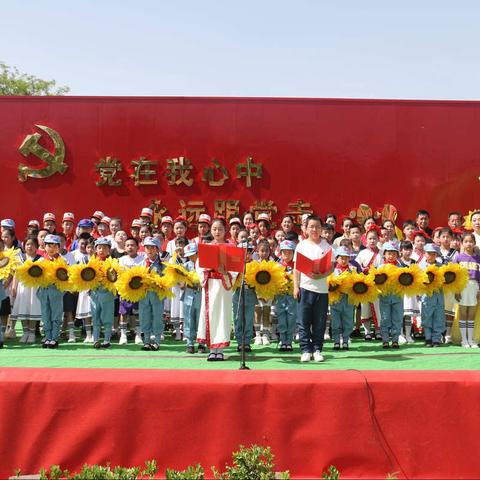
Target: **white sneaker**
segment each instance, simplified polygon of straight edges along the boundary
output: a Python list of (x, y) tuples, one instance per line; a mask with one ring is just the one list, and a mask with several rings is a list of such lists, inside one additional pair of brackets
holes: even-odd
[(401, 335), (399, 337), (398, 343), (401, 344), (406, 344), (407, 342), (407, 340), (405, 336)]
[(267, 334), (263, 334), (261, 338), (262, 344), (265, 345), (270, 345), (270, 341), (268, 336)]
[(324, 340), (330, 340), (331, 338), (329, 334), (327, 333), (325, 333), (324, 336)]
[(319, 362), (323, 362), (324, 360), (324, 358), (320, 351), (319, 352), (318, 350), (314, 352), (313, 357), (314, 361)]
[(143, 345), (143, 341), (140, 334), (136, 334), (135, 339), (135, 344), (138, 345)]
[(180, 341), (183, 339), (183, 331), (181, 329), (177, 329), (175, 335), (175, 340)]
[(84, 340), (83, 343), (87, 344), (94, 343), (93, 336), (92, 334), (88, 334)]
[(473, 348), (479, 348), (479, 345), (477, 343), (472, 341), (470, 344), (470, 347)]
[(29, 332), (25, 332), (21, 338), (20, 337), (19, 343), (23, 343), (23, 344), (27, 343), (28, 337), (29, 339), (30, 334)]
[(128, 343), (128, 341), (126, 333), (121, 333), (120, 339), (119, 341), (119, 345), (127, 345)]
[(461, 346), (464, 348), (470, 348), (470, 344), (466, 341), (462, 341)]
[(412, 344), (415, 343), (414, 339), (409, 335), (410, 336), (405, 336), (406, 341), (408, 344)]
[(165, 337), (163, 333), (162, 333), (160, 337), (161, 341), (164, 341), (165, 339)]
[(295, 342), (298, 343), (299, 343), (299, 336), (298, 332), (295, 336)]
[(263, 344), (262, 337), (260, 335), (256, 335), (254, 342), (254, 345), (261, 345)]
[(76, 340), (74, 332), (70, 332), (69, 334), (68, 343), (75, 343), (76, 341)]
[(300, 361), (303, 362), (309, 362), (312, 358), (312, 357), (311, 353), (307, 352), (303, 353), (302, 353)]
[(28, 344), (34, 344), (36, 340), (36, 334), (34, 332), (30, 332), (28, 338), (26, 342)]

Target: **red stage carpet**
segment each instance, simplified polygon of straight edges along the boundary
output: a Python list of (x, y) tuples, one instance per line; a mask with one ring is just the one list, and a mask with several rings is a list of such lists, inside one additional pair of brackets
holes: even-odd
[(464, 371), (367, 371), (325, 371), (321, 372), (263, 371), (256, 372), (74, 369), (30, 369), (2, 368), (0, 372), (0, 403), (1, 421), (0, 450), (0, 478), (12, 475), (18, 467), (25, 473), (33, 473), (54, 463), (75, 471), (84, 463), (141, 464), (147, 459), (156, 458), (162, 471), (167, 467), (183, 468), (200, 461), (207, 471), (211, 465), (222, 466), (239, 445), (254, 443), (271, 446), (276, 456), (278, 470), (289, 469), (296, 478), (317, 478), (328, 465), (336, 465), (344, 478), (384, 478), (395, 471), (398, 478), (480, 478), (480, 469), (476, 453), (480, 432), (480, 372)]

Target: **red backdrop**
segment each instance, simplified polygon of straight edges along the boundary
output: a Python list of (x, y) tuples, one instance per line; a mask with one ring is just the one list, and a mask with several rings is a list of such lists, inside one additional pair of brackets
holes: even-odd
[[(480, 152), (480, 137), (477, 133), (480, 102), (281, 99), (90, 97), (0, 97), (0, 161), (2, 166), (1, 217), (12, 217), (22, 226), (30, 218), (40, 218), (43, 212), (52, 211), (58, 215), (72, 210), (78, 218), (88, 216), (98, 208), (111, 216), (120, 215), (128, 221), (153, 200), (160, 200), (175, 217), (178, 213), (179, 201), (203, 201), (208, 213), (213, 213), (214, 200), (240, 200), (242, 212), (257, 201), (273, 201), (282, 213), (289, 203), (300, 199), (311, 204), (316, 213), (347, 213), (362, 202), (380, 210), (385, 203), (397, 206), (401, 220), (413, 216), (417, 208), (430, 209), (434, 225), (445, 223), (446, 214), (453, 209), (467, 211), (476, 207), (480, 169), (477, 165)], [(17, 151), (27, 134), (42, 133), (41, 144), (53, 151), (52, 145), (45, 134), (35, 128), (35, 124), (46, 125), (59, 133), (65, 144), (68, 169), (64, 175), (57, 174), (45, 179), (29, 179), (21, 184), (18, 179), (18, 164), (42, 165), (32, 154), (26, 159)], [(166, 159), (187, 156), (193, 165), (193, 186), (168, 186), (166, 176)], [(157, 161), (158, 185), (135, 185), (129, 177), (131, 160), (141, 156)], [(98, 175), (94, 165), (105, 156), (118, 158), (124, 169), (117, 175), (123, 182), (122, 187), (96, 186)], [(228, 170), (230, 177), (222, 187), (212, 187), (201, 180), (204, 168), (210, 165), (214, 157)], [(245, 187), (245, 179), (236, 179), (236, 164), (245, 162), (248, 155), (263, 166), (263, 179), (252, 178), (252, 188)]]

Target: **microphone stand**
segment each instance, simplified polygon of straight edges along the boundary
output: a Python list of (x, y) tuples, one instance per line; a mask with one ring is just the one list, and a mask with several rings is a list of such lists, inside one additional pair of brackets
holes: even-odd
[(246, 353), (245, 349), (246, 335), (246, 330), (245, 299), (245, 282), (246, 268), (248, 248), (248, 242), (247, 240), (244, 254), (243, 265), (243, 273), (240, 294), (241, 309), (242, 321), (242, 344), (240, 362), (240, 366), (239, 370), (251, 370), (246, 364)]

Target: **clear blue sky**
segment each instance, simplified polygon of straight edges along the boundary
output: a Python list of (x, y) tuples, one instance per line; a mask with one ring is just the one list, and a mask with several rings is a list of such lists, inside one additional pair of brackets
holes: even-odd
[(60, 1), (56, 0), (2, 0), (0, 17), (0, 60), (23, 71), (70, 86), (72, 95), (134, 95), (257, 96), (444, 99), (480, 99), (480, 1), (411, 0), (393, 1), (345, 0), (242, 0), (125, 1), (97, 0)]

